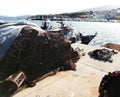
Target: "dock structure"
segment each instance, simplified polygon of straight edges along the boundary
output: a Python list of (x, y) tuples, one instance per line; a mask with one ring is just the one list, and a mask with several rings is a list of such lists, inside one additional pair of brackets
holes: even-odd
[(90, 57), (88, 54), (89, 51), (92, 51), (99, 48), (103, 48), (101, 47), (96, 47), (82, 44), (78, 43), (76, 43), (71, 45), (73, 46), (71, 47), (75, 48), (79, 48), (84, 50), (85, 54), (85, 56), (81, 56), (80, 60), (76, 63), (77, 67), (77, 70), (75, 71), (68, 71), (58, 72), (56, 75), (50, 76), (38, 82), (37, 83), (35, 87), (24, 89), (13, 96), (14, 97), (98, 97), (99, 93), (98, 92), (99, 85), (101, 81), (103, 76), (109, 72), (114, 72), (112, 71), (120, 70), (120, 60), (119, 62), (120, 57), (120, 53), (116, 54), (112, 56), (113, 62), (113, 63), (96, 60)]

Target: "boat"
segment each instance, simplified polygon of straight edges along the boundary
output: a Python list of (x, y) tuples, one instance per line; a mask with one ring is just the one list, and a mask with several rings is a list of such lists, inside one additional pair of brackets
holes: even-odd
[(80, 37), (82, 45), (83, 44), (89, 44), (92, 39), (94, 39), (94, 37), (98, 34), (96, 33), (93, 35), (87, 35), (85, 36), (81, 35)]
[[(71, 43), (74, 43), (78, 41), (80, 41), (82, 44), (87, 44), (88, 45), (90, 43), (90, 41), (92, 41), (92, 39), (94, 39), (95, 36), (97, 35), (97, 33), (95, 33), (94, 35), (82, 35), (82, 33), (79, 33), (78, 35), (76, 35), (76, 37), (73, 36), (73, 31), (75, 30), (71, 26), (64, 26), (64, 23), (63, 22), (57, 22), (61, 24), (61, 30), (60, 33), (62, 33), (65, 37), (71, 41)], [(71, 39), (74, 39), (73, 41)], [(79, 38), (78, 40), (77, 38)], [(75, 38), (75, 39), (74, 38)]]
[(58, 27), (61, 29), (60, 32), (61, 33), (68, 39), (70, 39), (73, 35), (74, 30), (72, 26), (68, 25), (65, 26), (64, 22), (63, 24), (63, 21), (59, 22), (56, 23), (58, 23), (62, 26)]
[(71, 43), (74, 43), (79, 41), (80, 43), (88, 45), (96, 36), (98, 34), (96, 33), (93, 35), (83, 35), (80, 33), (75, 36), (70, 38)]
[(67, 25), (66, 27), (65, 24), (62, 22), (64, 21), (56, 22), (60, 24), (60, 27), (56, 28), (51, 26), (49, 26), (50, 22), (50, 20), (45, 20), (47, 21), (44, 21), (43, 25), (40, 27), (47, 32), (61, 33), (68, 39), (71, 39), (69, 38), (73, 36), (73, 33), (74, 29), (70, 26)]
[[(57, 24), (58, 22), (61, 26), (57, 28), (55, 28), (51, 26), (49, 28), (49, 24), (50, 22), (48, 19), (47, 22), (46, 20), (41, 28), (47, 32), (61, 33), (68, 39), (72, 42), (70, 43), (74, 43), (78, 41), (79, 41), (83, 44), (89, 44), (92, 39), (94, 39), (94, 37), (98, 34), (96, 33), (93, 35), (82, 35), (82, 33), (80, 33), (75, 36), (73, 36), (74, 29), (73, 28), (73, 27), (67, 25), (66, 27), (64, 23), (62, 22), (64, 21), (58, 21)], [(81, 39), (78, 39), (79, 38)]]

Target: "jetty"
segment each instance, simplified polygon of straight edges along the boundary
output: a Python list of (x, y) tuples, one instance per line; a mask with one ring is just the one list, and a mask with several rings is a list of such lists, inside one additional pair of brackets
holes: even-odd
[(38, 82), (37, 83), (35, 87), (29, 88), (24, 89), (13, 96), (14, 97), (98, 97), (99, 93), (98, 92), (99, 85), (101, 81), (103, 76), (109, 72), (114, 72), (112, 71), (120, 70), (120, 60), (119, 62), (120, 57), (120, 53), (116, 54), (112, 56), (113, 61), (112, 63), (108, 62), (107, 62), (96, 60), (92, 58), (90, 58), (89, 54), (88, 56), (88, 52), (93, 51), (93, 50), (102, 48), (104, 47), (98, 47), (86, 45), (78, 43), (71, 44), (74, 49), (77, 48), (83, 49), (84, 53), (85, 51), (85, 56), (81, 56), (80, 60), (76, 63), (77, 67), (77, 70), (75, 71), (67, 71), (59, 72), (56, 74), (48, 77)]

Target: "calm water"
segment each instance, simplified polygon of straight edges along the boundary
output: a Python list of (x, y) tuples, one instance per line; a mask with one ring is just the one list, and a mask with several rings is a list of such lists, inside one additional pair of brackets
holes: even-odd
[[(99, 46), (103, 45), (107, 43), (113, 43), (120, 44), (120, 23), (111, 23), (107, 22), (109, 23), (105, 22), (78, 22), (68, 21), (63, 22), (66, 24), (64, 25), (71, 25), (74, 29), (74, 34), (77, 33), (83, 33), (83, 35), (94, 34), (97, 32), (98, 33), (96, 37), (91, 41), (89, 45), (92, 45)], [(13, 19), (9, 20), (11, 19), (3, 19), (5, 21), (12, 22), (16, 22), (27, 21), (25, 20), (21, 20)], [(53, 20), (50, 24), (50, 25), (55, 27), (59, 27), (60, 25), (54, 21)], [(33, 22), (40, 26), (41, 26), (43, 22), (41, 21), (33, 21), (29, 20), (29, 22)]]

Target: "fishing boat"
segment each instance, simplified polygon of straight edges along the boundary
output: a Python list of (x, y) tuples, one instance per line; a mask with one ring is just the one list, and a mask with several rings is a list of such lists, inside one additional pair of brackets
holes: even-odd
[(56, 28), (48, 25), (50, 25), (50, 20), (45, 20), (47, 21), (44, 21), (43, 25), (40, 27), (47, 32), (61, 33), (68, 39), (71, 39), (69, 38), (73, 36), (73, 33), (74, 29), (70, 26), (67, 25), (66, 27), (64, 23), (62, 22), (64, 21), (57, 22), (55, 22), (60, 24), (60, 27)]
[(47, 32), (61, 33), (68, 39), (72, 42), (70, 43), (74, 43), (78, 41), (79, 41), (83, 44), (89, 44), (92, 39), (94, 39), (94, 37), (98, 34), (96, 33), (93, 35), (82, 35), (82, 33), (80, 33), (75, 36), (73, 36), (74, 29), (73, 28), (73, 27), (67, 25), (66, 27), (64, 23), (63, 22), (63, 21), (56, 22), (59, 23), (61, 26), (57, 28), (53, 28), (51, 25), (49, 28), (49, 24), (50, 22), (48, 19), (47, 22), (46, 20), (41, 28)]
[(87, 36), (80, 35), (81, 43), (84, 44), (89, 44), (92, 39), (94, 39), (94, 37), (98, 34), (96, 33), (93, 35), (85, 35)]

